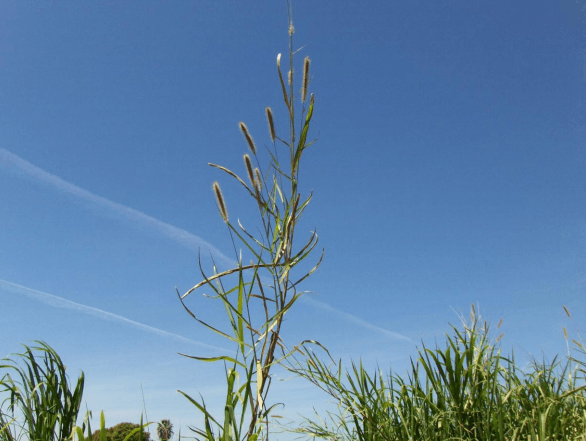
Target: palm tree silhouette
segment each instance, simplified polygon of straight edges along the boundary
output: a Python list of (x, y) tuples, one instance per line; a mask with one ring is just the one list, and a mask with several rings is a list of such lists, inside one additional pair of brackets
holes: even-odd
[(162, 441), (166, 441), (170, 440), (173, 434), (172, 423), (167, 419), (163, 419), (159, 424), (158, 422), (157, 430), (157, 434), (160, 440)]

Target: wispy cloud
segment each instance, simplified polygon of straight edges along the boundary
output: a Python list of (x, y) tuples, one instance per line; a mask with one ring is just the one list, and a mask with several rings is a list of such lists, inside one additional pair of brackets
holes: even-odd
[(78, 303), (53, 295), (0, 279), (0, 289), (16, 294), (25, 296), (39, 300), (53, 307), (69, 309), (96, 317), (105, 320), (118, 322), (148, 332), (164, 337), (170, 338), (210, 349), (226, 352), (228, 350), (194, 340), (135, 321), (116, 314), (111, 313), (98, 308), (92, 307)]
[(388, 330), (372, 324), (360, 318), (348, 313), (335, 308), (323, 302), (317, 300), (307, 295), (301, 297), (307, 302), (315, 306), (331, 312), (343, 318), (348, 321), (386, 336), (394, 340), (406, 341), (414, 344), (415, 342), (408, 337), (399, 333), (390, 331)]
[[(231, 267), (236, 264), (234, 260), (229, 258), (207, 241), (189, 232), (159, 220), (139, 211), (99, 196), (66, 181), (57, 176), (53, 175), (10, 152), (0, 147), (0, 167), (11, 168), (25, 174), (30, 177), (70, 195), (75, 196), (102, 208), (108, 213), (117, 217), (121, 216), (128, 221), (137, 226), (147, 227), (160, 233), (179, 244), (193, 251), (197, 251), (201, 248), (209, 250), (217, 263)], [(315, 306), (327, 310), (352, 323), (379, 333), (393, 339), (412, 342), (409, 338), (399, 334), (374, 325), (358, 317), (306, 296), (309, 302)], [(94, 309), (83, 305), (75, 304), (85, 308)], [(119, 317), (123, 320), (129, 319)], [(147, 326), (136, 323), (141, 326)], [(62, 298), (66, 302), (70, 302)], [(103, 311), (106, 314), (111, 314)]]
[(0, 148), (0, 166), (8, 168), (14, 168), (39, 181), (55, 188), (62, 192), (76, 197), (101, 207), (106, 214), (115, 215), (137, 225), (155, 230), (179, 244), (193, 251), (208, 250), (219, 264), (232, 267), (234, 260), (226, 256), (214, 246), (203, 239), (187, 231), (161, 221), (137, 210), (109, 200), (88, 191), (66, 181), (57, 176), (53, 175), (10, 152)]

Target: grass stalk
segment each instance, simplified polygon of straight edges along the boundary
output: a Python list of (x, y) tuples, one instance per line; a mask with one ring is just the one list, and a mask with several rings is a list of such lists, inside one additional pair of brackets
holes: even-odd
[[(298, 186), (302, 156), (313, 141), (307, 140), (314, 107), (314, 97), (312, 93), (308, 107), (304, 105), (309, 85), (309, 59), (305, 58), (303, 79), (300, 96), (294, 92), (294, 73), (293, 26), (290, 3), (288, 1), (289, 23), (289, 78), (286, 86), (281, 69), (281, 53), (277, 57), (277, 72), (289, 125), (289, 136), (281, 137), (276, 131), (274, 114), (270, 107), (265, 108), (271, 144), (264, 153), (259, 150), (246, 124), (240, 121), (239, 126), (249, 151), (244, 156), (244, 168), (249, 184), (235, 172), (216, 164), (210, 164), (235, 180), (251, 198), (251, 204), (258, 209), (259, 233), (255, 234), (228, 218), (227, 204), (216, 181), (213, 186), (219, 211), (228, 228), (235, 250), (237, 266), (221, 272), (214, 266), (212, 275), (200, 268), (203, 280), (184, 294), (177, 293), (184, 308), (193, 318), (210, 330), (224, 337), (234, 344), (235, 352), (233, 356), (200, 357), (189, 356), (200, 361), (224, 363), (227, 391), (223, 415), (213, 416), (207, 408), (203, 396), (198, 400), (179, 390), (204, 416), (204, 427), (191, 429), (205, 440), (255, 440), (269, 438), (269, 418), (275, 405), (269, 403), (268, 395), (271, 384), (271, 369), (291, 355), (280, 337), (284, 318), (302, 294), (298, 285), (316, 270), (321, 261), (321, 256), (310, 270), (298, 270), (300, 264), (310, 256), (318, 241), (317, 233), (312, 233), (305, 244), (297, 245), (295, 235), (296, 227), (311, 199), (311, 194), (303, 198)], [(199, 318), (186, 303), (186, 297), (203, 288), (211, 289), (213, 298), (223, 303), (226, 310), (227, 325), (223, 326), (211, 324)], [(294, 102), (301, 99), (300, 128), (297, 136)], [(280, 149), (288, 150), (289, 164), (278, 161)]]

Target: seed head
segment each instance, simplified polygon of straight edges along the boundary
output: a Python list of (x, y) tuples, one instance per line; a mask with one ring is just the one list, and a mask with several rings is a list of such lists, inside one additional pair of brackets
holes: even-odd
[(572, 317), (569, 311), (565, 305), (563, 305), (563, 308), (568, 317), (571, 319)]
[(563, 327), (563, 331), (565, 339), (566, 340), (568, 340), (568, 334), (565, 326)]
[(242, 122), (240, 122), (239, 125), (240, 129), (244, 135), (249, 146), (252, 152), (252, 153), (256, 155), (256, 148), (253, 140), (251, 136), (248, 131), (247, 126)]
[(501, 318), (497, 326), (497, 328), (498, 330), (501, 326), (504, 320), (505, 319)]
[(262, 190), (262, 177), (258, 168), (255, 168), (254, 173), (255, 171), (256, 182), (256, 184), (259, 194)]
[(306, 56), (304, 60), (303, 80), (302, 91), (302, 102), (305, 102), (306, 98), (308, 85), (309, 81), (309, 72), (310, 60), (308, 56)]
[(289, 29), (288, 31), (290, 36), (294, 35), (295, 29), (293, 25), (291, 21), (289, 24)]
[(254, 188), (255, 185), (255, 180), (252, 166), (250, 158), (251, 157), (247, 154), (243, 156), (249, 179)]
[(275, 132), (273, 117), (271, 108), (270, 107), (266, 107), (266, 114), (268, 122), (270, 134), (272, 141), (274, 142), (276, 137)]
[(293, 69), (291, 68), (288, 73), (288, 83), (290, 87), (292, 85), (293, 75)]
[(219, 210), (224, 222), (228, 223), (228, 214), (222, 193), (218, 182), (217, 181), (213, 183), (213, 190), (215, 194), (218, 205)]

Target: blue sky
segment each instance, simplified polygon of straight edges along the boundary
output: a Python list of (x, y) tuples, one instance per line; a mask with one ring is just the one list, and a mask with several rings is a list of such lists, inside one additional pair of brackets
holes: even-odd
[[(303, 46), (296, 70), (306, 54), (312, 59), (310, 91), (316, 95), (312, 135), (320, 138), (305, 157), (300, 187), (315, 194), (300, 231), (317, 229), (326, 260), (304, 287), (317, 293), (297, 304), (285, 324), (283, 338), (291, 345), (309, 337), (325, 344), (336, 358), (363, 358), (368, 366), (403, 371), (422, 340), (433, 345), (473, 302), (494, 326), (503, 317), (503, 348), (522, 360), (565, 352), (562, 325), (574, 336), (586, 329), (586, 82), (586, 37), (580, 12), (571, 2), (461, 2), (298, 2), (294, 6), (295, 48)], [(215, 406), (224, 394), (221, 367), (204, 366), (177, 353), (211, 356), (231, 346), (196, 324), (183, 310), (174, 289), (184, 292), (199, 281), (197, 247), (231, 260), (231, 245), (215, 205), (210, 183), (220, 180), (232, 217), (248, 216), (250, 210), (239, 188), (206, 163), (214, 162), (239, 170), (246, 147), (237, 123), (244, 120), (260, 146), (269, 142), (263, 108), (272, 106), (278, 126), (285, 116), (275, 66), (276, 54), (288, 51), (286, 2), (191, 1), (161, 2), (41, 2), (8, 0), (0, 4), (0, 248), (0, 357), (35, 339), (46, 340), (63, 357), (73, 378), (82, 370), (86, 373), (85, 400), (96, 416), (103, 408), (108, 425), (138, 420), (144, 403), (150, 420), (171, 419), (175, 427), (200, 424), (199, 414), (176, 390), (202, 395)], [(299, 380), (274, 383), (277, 399), (288, 403), (282, 413), (308, 415), (328, 398)], [(211, 302), (200, 302), (201, 314), (213, 320), (223, 318), (223, 311)], [(568, 322), (561, 305), (568, 306), (574, 317)]]

